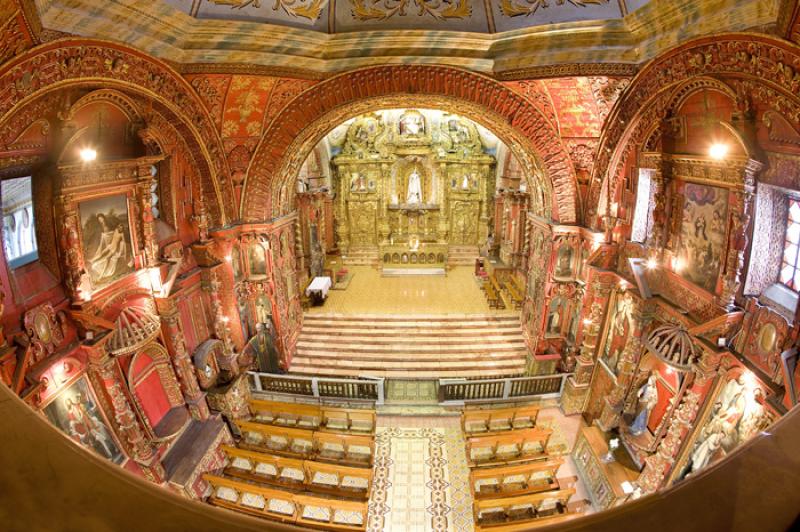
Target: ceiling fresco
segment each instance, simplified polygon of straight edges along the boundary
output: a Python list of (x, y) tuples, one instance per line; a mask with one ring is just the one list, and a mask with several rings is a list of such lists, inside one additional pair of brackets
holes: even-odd
[(650, 0), (162, 0), (196, 18), (262, 22), (303, 28), (332, 33), (358, 31), (369, 29), (389, 30), (428, 29), (489, 33), (502, 32), (546, 24), (591, 20), (608, 20), (619, 19), (645, 5)]

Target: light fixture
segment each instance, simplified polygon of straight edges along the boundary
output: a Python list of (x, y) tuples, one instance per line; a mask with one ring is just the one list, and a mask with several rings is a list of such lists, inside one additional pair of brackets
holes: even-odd
[(587, 326), (591, 324), (592, 322), (592, 320), (588, 318), (584, 318), (586, 319), (583, 319), (583, 324)]
[(232, 255), (226, 255), (225, 258), (226, 262), (232, 263)]
[(720, 160), (724, 159), (728, 152), (728, 146), (724, 144), (720, 143), (713, 143), (709, 149), (709, 153), (710, 157), (716, 160)]
[(683, 259), (675, 257), (672, 261), (672, 267), (675, 272), (679, 272), (683, 270), (685, 266)]
[(649, 258), (646, 263), (646, 267), (651, 270), (655, 269), (658, 265), (658, 261), (654, 258)]
[(229, 323), (229, 317), (227, 316), (223, 316), (221, 319), (221, 321), (225, 324)]
[(83, 161), (87, 163), (95, 161), (97, 157), (97, 151), (91, 148), (86, 148), (80, 149), (80, 156)]

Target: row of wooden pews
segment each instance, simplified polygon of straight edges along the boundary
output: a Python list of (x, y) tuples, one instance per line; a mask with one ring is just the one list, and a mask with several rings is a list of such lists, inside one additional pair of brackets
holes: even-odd
[(215, 505), (266, 518), (323, 530), (365, 530), (367, 523), (369, 498), (373, 481), (374, 434), (376, 417), (374, 410), (337, 408), (323, 406), (258, 400), (250, 400), (251, 419), (236, 422), (242, 436), (236, 447), (226, 445), (221, 447), (227, 458), (227, 465), (220, 473), (203, 475), (213, 490), (208, 502)]
[(558, 478), (557, 474), (564, 462), (563, 458), (548, 455), (547, 446), (552, 430), (548, 428), (537, 426), (538, 407), (524, 406), (514, 408), (486, 409), (466, 409), (462, 414), (462, 426), (466, 439), (466, 454), (469, 467), (475, 526), (478, 531), (502, 532), (528, 529), (537, 526), (570, 519), (579, 515), (583, 503), (569, 503), (575, 492), (576, 477)]
[(490, 308), (502, 309), (509, 308), (520, 309), (524, 301), (524, 288), (514, 275), (507, 273), (501, 276), (493, 272), (487, 275), (482, 286)]

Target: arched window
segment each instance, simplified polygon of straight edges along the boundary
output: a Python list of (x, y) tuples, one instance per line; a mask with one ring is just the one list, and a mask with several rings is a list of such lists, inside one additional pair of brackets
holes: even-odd
[(34, 261), (38, 259), (38, 251), (35, 230), (32, 199), (31, 176), (3, 180), (0, 184), (0, 195), (2, 199), (3, 233), (3, 247), (6, 259), (10, 268), (15, 268)]

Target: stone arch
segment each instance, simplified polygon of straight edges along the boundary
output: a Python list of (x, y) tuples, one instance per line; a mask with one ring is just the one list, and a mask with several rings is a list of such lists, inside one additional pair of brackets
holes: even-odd
[(256, 149), (246, 176), (240, 207), (241, 218), (247, 220), (267, 220), (287, 214), (290, 210), (292, 187), (287, 185), (293, 180), (310, 149), (331, 128), (344, 120), (369, 109), (405, 106), (437, 106), (456, 112), (483, 125), (498, 135), (532, 171), (532, 153), (539, 156), (549, 195), (548, 202), (553, 204), (552, 217), (562, 223), (577, 223), (578, 201), (576, 179), (570, 158), (558, 135), (558, 130), (543, 113), (525, 98), (491, 78), (452, 67), (420, 65), (394, 65), (367, 68), (344, 73), (311, 87), (296, 98), (273, 120)]
[(764, 35), (731, 33), (697, 39), (683, 44), (654, 59), (639, 72), (614, 107), (606, 122), (600, 141), (592, 177), (585, 216), (586, 222), (595, 227), (599, 225), (596, 209), (603, 189), (617, 186), (623, 177), (624, 162), (632, 147), (643, 141), (646, 134), (643, 117), (664, 117), (671, 107), (683, 100), (685, 91), (693, 92), (699, 86), (712, 87), (736, 98), (737, 104), (745, 111), (752, 100), (768, 101), (773, 107), (778, 106), (795, 125), (800, 124), (800, 47), (789, 42)]
[(96, 40), (67, 38), (54, 41), (25, 52), (0, 67), (0, 129), (4, 126), (28, 104), (54, 91), (74, 87), (110, 88), (145, 99), (160, 111), (175, 120), (176, 127), (187, 142), (198, 165), (207, 208), (215, 224), (224, 224), (235, 219), (233, 193), (221, 140), (208, 111), (189, 83), (167, 64), (127, 46), (111, 42)]

